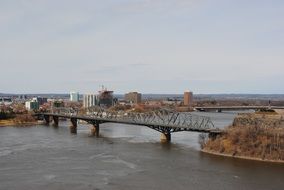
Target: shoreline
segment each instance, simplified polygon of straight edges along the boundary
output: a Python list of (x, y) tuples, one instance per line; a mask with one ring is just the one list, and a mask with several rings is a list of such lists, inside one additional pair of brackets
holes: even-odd
[[(255, 157), (243, 156), (234, 156), (229, 154), (221, 153), (210, 150), (200, 149), (201, 152), (207, 154), (218, 156), (234, 158), (246, 160), (258, 161), (270, 163), (275, 163), (284, 164), (284, 160), (277, 160), (263, 159)], [(7, 119), (3, 120), (0, 120), (0, 127), (26, 127), (36, 125), (41, 125), (45, 123), (42, 121), (21, 122), (14, 121), (13, 119), (12, 119)]]
[(202, 149), (200, 150), (203, 154), (204, 153), (212, 155), (225, 157), (234, 158), (246, 160), (259, 161), (263, 162), (272, 163), (284, 164), (284, 160), (273, 160), (263, 159), (255, 157), (241, 156), (235, 156), (228, 154), (220, 153), (212, 151)]
[(40, 121), (24, 122), (17, 122), (11, 119), (8, 119), (4, 120), (0, 120), (0, 127), (8, 127), (13, 126), (17, 127), (15, 126), (22, 127), (26, 126), (39, 125), (44, 123)]

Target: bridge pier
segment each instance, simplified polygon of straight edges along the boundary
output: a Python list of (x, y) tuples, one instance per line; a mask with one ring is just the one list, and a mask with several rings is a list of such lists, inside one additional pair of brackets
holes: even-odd
[(49, 125), (50, 121), (50, 116), (46, 115), (44, 115), (44, 119), (46, 123), (46, 125)]
[(59, 118), (60, 117), (56, 116), (51, 117), (53, 118), (53, 123), (54, 121), (53, 125), (54, 127), (58, 127), (59, 119)]
[(72, 125), (70, 127), (70, 131), (72, 134), (76, 134), (77, 132), (77, 119), (75, 118), (71, 118), (71, 121)]
[(98, 137), (99, 135), (99, 129), (100, 131), (99, 123), (95, 123), (97, 124), (93, 124), (93, 126), (91, 130), (91, 134)]
[(162, 143), (166, 143), (171, 141), (171, 133), (167, 133), (169, 132), (165, 133), (161, 133), (160, 139)]

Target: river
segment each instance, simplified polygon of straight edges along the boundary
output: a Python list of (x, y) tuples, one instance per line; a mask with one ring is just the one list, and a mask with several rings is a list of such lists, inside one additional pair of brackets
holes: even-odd
[[(108, 190), (145, 189), (181, 190), (188, 189), (205, 190), (209, 189), (214, 190), (246, 190), (253, 189), (264, 190), (273, 189), (282, 190), (284, 186), (284, 164), (269, 163), (208, 155), (199, 151), (198, 133), (186, 132), (172, 133), (172, 144), (160, 144), (160, 133), (146, 127), (122, 125), (107, 123), (100, 126), (101, 138), (93, 137), (89, 135), (90, 130), (88, 125), (79, 125), (77, 136), (69, 133), (68, 122), (60, 122), (59, 127), (55, 128), (51, 126), (13, 127), (0, 127), (0, 190), (9, 190), (26, 189), (30, 190), (65, 189), (71, 190), (84, 189), (104, 189)], [(226, 112), (228, 113), (196, 113), (210, 116), (217, 127), (222, 128), (231, 123), (236, 113)]]

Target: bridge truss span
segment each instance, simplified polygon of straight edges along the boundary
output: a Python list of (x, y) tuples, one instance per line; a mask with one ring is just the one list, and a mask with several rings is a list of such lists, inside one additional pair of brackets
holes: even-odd
[(75, 114), (65, 109), (57, 110), (52, 113), (63, 114), (67, 116), (80, 117), (81, 119), (91, 123), (95, 121), (102, 123), (110, 122), (130, 124), (137, 125), (143, 125), (149, 127), (158, 131), (162, 132), (169, 131), (167, 132), (190, 131), (195, 131), (206, 132), (212, 130), (212, 129), (216, 130), (214, 125), (210, 118), (210, 117), (194, 115), (194, 114), (187, 112), (177, 112), (170, 110), (162, 109), (140, 113), (138, 112), (114, 111), (105, 110), (98, 107), (94, 107), (88, 111), (88, 114)]
[(130, 111), (115, 111), (105, 110), (98, 107), (94, 107), (96, 108), (89, 109), (86, 114), (79, 113), (72, 110), (65, 109), (65, 108), (53, 110), (49, 113), (39, 113), (39, 115), (43, 115), (48, 124), (49, 120), (49, 117), (53, 117), (54, 122), (58, 124), (58, 118), (70, 118), (74, 130), (77, 126), (77, 120), (82, 120), (87, 122), (91, 124), (95, 127), (94, 131), (98, 134), (100, 124), (109, 122), (112, 123), (116, 123), (127, 124), (132, 125), (145, 126), (160, 132), (165, 136), (167, 140), (170, 140), (171, 133), (182, 131), (189, 131), (205, 133), (214, 134), (218, 134), (223, 132), (215, 127), (210, 117), (194, 115), (194, 114), (187, 112), (177, 112), (170, 110), (163, 109), (145, 112), (142, 113)]
[(156, 111), (145, 113), (128, 113), (123, 116), (118, 118), (119, 120), (134, 123), (145, 125), (149, 127), (158, 131), (163, 132), (165, 131), (174, 132), (192, 130), (206, 130), (214, 128), (214, 125), (209, 117), (205, 117), (197, 116), (192, 114), (186, 113), (173, 112), (169, 112), (164, 110), (158, 110), (160, 111)]

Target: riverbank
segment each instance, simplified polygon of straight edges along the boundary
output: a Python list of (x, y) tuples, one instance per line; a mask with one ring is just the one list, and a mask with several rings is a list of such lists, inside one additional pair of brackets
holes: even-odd
[(36, 120), (34, 116), (30, 113), (26, 113), (28, 114), (19, 114), (13, 115), (13, 117), (2, 119), (0, 119), (0, 127), (11, 126), (28, 126), (41, 124), (44, 122)]
[(264, 162), (279, 163), (284, 164), (284, 160), (272, 160), (257, 158), (255, 157), (241, 156), (232, 155), (221, 153), (216, 152), (207, 150), (201, 149), (201, 152), (207, 154), (218, 156), (220, 156), (234, 158), (248, 160), (259, 161)]
[(213, 154), (215, 155), (254, 160), (258, 160), (263, 161), (284, 163), (284, 121), (282, 115), (263, 115), (259, 114), (241, 114), (237, 116), (234, 120), (233, 125), (225, 129), (224, 133), (220, 135), (215, 138), (210, 138), (205, 140), (201, 143), (202, 147), (202, 152)]
[(4, 120), (0, 120), (0, 127), (16, 126), (30, 126), (42, 124), (45, 122), (41, 121), (34, 121), (22, 122), (16, 121), (13, 119), (8, 119)]

